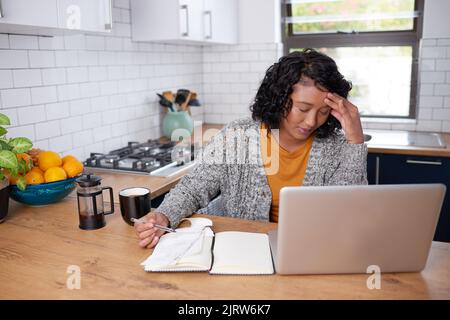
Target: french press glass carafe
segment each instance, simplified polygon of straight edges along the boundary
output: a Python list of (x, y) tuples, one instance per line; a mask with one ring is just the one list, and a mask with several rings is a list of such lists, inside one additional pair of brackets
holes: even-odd
[[(77, 195), (79, 218), (80, 223), (79, 227), (84, 230), (92, 230), (104, 227), (106, 223), (104, 215), (114, 213), (113, 189), (110, 187), (103, 187), (100, 185), (101, 177), (89, 174), (85, 174), (75, 180), (78, 184), (77, 189)], [(107, 211), (104, 210), (103, 193), (105, 189), (109, 189), (111, 210)]]

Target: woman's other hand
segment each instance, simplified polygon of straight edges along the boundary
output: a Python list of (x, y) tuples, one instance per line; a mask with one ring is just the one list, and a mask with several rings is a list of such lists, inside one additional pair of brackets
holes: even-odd
[(150, 213), (140, 219), (145, 222), (141, 223), (135, 223), (134, 226), (137, 235), (139, 239), (139, 245), (144, 248), (153, 248), (158, 242), (160, 238), (165, 232), (153, 226), (156, 224), (167, 227), (169, 226), (169, 221), (167, 217), (163, 214), (158, 212), (150, 212)]
[(328, 93), (324, 101), (331, 109), (331, 114), (340, 122), (345, 134), (348, 143), (353, 144), (360, 144), (364, 142), (364, 137), (360, 118), (358, 108), (346, 99), (334, 93)]

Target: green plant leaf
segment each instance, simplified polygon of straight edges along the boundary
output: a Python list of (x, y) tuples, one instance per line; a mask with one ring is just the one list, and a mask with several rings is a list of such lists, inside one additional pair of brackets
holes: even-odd
[(12, 152), (8, 150), (1, 150), (0, 153), (0, 167), (11, 169), (16, 169), (18, 165), (18, 161), (15, 154)]
[(11, 151), (12, 149), (6, 141), (2, 140), (0, 140), (0, 150), (6, 150)]
[(8, 132), (5, 128), (1, 127), (0, 128), (0, 136), (2, 136), (6, 134)]
[(0, 173), (0, 180), (1, 182), (4, 178), (5, 180), (5, 175), (1, 172)]
[(16, 183), (18, 188), (23, 191), (26, 189), (27, 184), (25, 178), (22, 176), (18, 178), (17, 183)]
[(1, 113), (0, 114), (0, 125), (10, 125), (10, 121), (9, 117)]
[(13, 138), (9, 143), (9, 145), (13, 147), (12, 151), (16, 153), (22, 153), (27, 151), (31, 149), (33, 145), (31, 141), (27, 138), (21, 137), (16, 137), (18, 138)]
[(18, 172), (21, 174), (26, 174), (26, 161), (24, 159), (20, 159), (19, 161), (18, 159)]

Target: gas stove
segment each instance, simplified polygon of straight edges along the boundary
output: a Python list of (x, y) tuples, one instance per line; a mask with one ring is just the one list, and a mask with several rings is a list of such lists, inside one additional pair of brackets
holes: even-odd
[(84, 163), (85, 167), (94, 168), (98, 171), (125, 172), (161, 176), (168, 176), (193, 165), (194, 155), (194, 143), (189, 147), (181, 147), (174, 142), (170, 141), (152, 140), (142, 143), (136, 142), (128, 142), (128, 146), (106, 153), (91, 153), (89, 158)]

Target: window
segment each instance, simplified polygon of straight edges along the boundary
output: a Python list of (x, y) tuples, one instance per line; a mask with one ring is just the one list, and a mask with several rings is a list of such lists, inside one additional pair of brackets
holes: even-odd
[(408, 118), (416, 118), (416, 103), (419, 41), (421, 36), (423, 4), (422, 0), (285, 0), (283, 6), (283, 17), (284, 25), (283, 38), (285, 53), (309, 47), (314, 48), (332, 57), (338, 65), (340, 72), (354, 84), (349, 98), (359, 109), (363, 117)]

